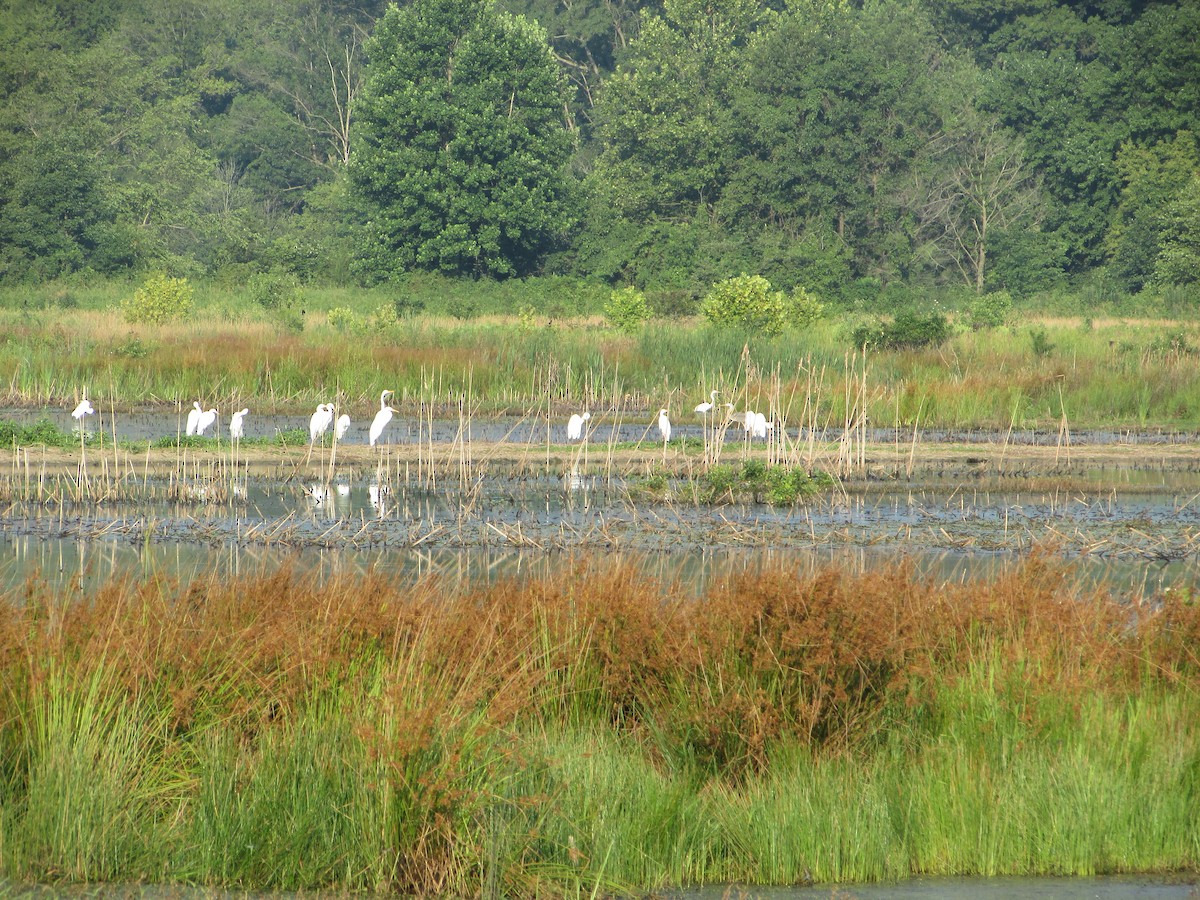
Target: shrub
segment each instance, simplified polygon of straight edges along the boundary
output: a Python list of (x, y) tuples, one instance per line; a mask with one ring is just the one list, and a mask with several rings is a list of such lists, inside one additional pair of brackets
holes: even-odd
[(1013, 305), (1012, 297), (1008, 291), (996, 291), (979, 296), (971, 304), (968, 311), (968, 320), (972, 328), (977, 330), (1004, 326), (1012, 315)]
[(362, 318), (349, 307), (335, 307), (327, 312), (327, 320), (330, 326), (341, 332), (357, 333), (363, 330), (365, 324)]
[(634, 331), (653, 316), (645, 295), (634, 286), (631, 285), (611, 292), (608, 302), (604, 305), (604, 315), (609, 324), (624, 331)]
[(821, 319), (825, 312), (825, 305), (819, 301), (801, 287), (796, 287), (787, 302), (786, 313), (788, 323), (797, 328), (807, 328)]
[(121, 307), (125, 320), (132, 323), (160, 324), (177, 319), (185, 319), (190, 315), (193, 305), (193, 290), (186, 278), (172, 278), (160, 273), (150, 276), (132, 297), (122, 302)]
[(892, 323), (878, 322), (858, 326), (851, 331), (851, 340), (856, 348), (867, 346), (877, 349), (912, 349), (930, 346), (938, 346), (947, 340), (950, 332), (949, 325), (944, 315), (936, 312), (922, 317), (913, 311), (898, 313)]
[(250, 298), (263, 309), (273, 312), (283, 312), (294, 309), (300, 292), (295, 277), (277, 273), (257, 273), (249, 278), (247, 287)]
[(702, 301), (702, 311), (709, 322), (718, 327), (726, 327), (760, 331), (767, 334), (775, 334), (782, 330), (787, 318), (786, 302), (782, 292), (772, 291), (770, 283), (760, 275), (750, 276), (744, 274), (716, 283)]
[(1029, 334), (1031, 349), (1035, 356), (1040, 358), (1048, 356), (1055, 348), (1055, 344), (1050, 341), (1047, 330), (1042, 325), (1035, 328), (1031, 328)]

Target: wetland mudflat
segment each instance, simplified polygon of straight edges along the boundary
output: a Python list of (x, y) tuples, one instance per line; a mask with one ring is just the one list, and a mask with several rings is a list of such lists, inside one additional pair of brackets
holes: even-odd
[[(90, 423), (91, 443), (80, 449), (17, 448), (0, 480), (8, 584), (31, 571), (76, 570), (86, 559), (128, 563), (134, 549), (144, 561), (180, 559), (223, 566), (231, 559), (267, 564), (275, 555), (318, 552), (351, 565), (384, 562), (402, 569), (430, 560), (484, 553), (483, 572), (498, 558), (581, 551), (684, 555), (696, 558), (793, 552), (818, 560), (849, 550), (909, 555), (942, 568), (991, 570), (997, 561), (1045, 544), (1085, 562), (1092, 578), (1108, 576), (1153, 591), (1194, 578), (1200, 541), (1200, 453), (1194, 434), (1093, 432), (1051, 442), (1046, 435), (937, 432), (918, 436), (883, 433), (855, 450), (859, 464), (833, 486), (794, 504), (772, 505), (755, 497), (704, 498), (699, 488), (712, 460), (693, 443), (661, 446), (644, 423), (608, 426), (609, 443), (597, 439), (607, 426), (600, 424), (588, 444), (555, 443), (564, 424), (515, 419), (414, 421), (398, 416), (385, 446), (371, 448), (353, 438), (332, 447), (203, 445), (136, 449), (138, 441), (169, 432), (176, 417), (157, 409)], [(832, 470), (844, 453), (842, 445), (796, 431), (789, 443), (770, 447), (727, 436), (718, 461), (734, 468), (772, 459)], [(260, 416), (247, 419), (247, 435), (287, 432), (302, 423), (300, 417)], [(18, 413), (31, 421), (44, 412), (24, 410)], [(657, 476), (655, 492), (641, 489)]]

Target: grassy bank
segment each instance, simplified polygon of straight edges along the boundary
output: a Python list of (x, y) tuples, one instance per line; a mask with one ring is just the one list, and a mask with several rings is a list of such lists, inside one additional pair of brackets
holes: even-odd
[(32, 584), (0, 606), (0, 870), (14, 879), (172, 881), (257, 888), (330, 888), (488, 896), (606, 890), (734, 880), (763, 883), (874, 879), (920, 873), (1080, 873), (1184, 869), (1200, 866), (1200, 657), (1200, 608), (1189, 595), (1136, 604), (1074, 588), (1069, 571), (1047, 555), (990, 581), (946, 584), (920, 577), (904, 564), (862, 576), (834, 569), (799, 576), (785, 567), (706, 586), (698, 597), (619, 562), (583, 561), (557, 576), (454, 588), (429, 580), (400, 586), (383, 574), (310, 580), (285, 569), (234, 584), (218, 579), (117, 581), (85, 597)]
[(224, 409), (249, 406), (257, 411), (306, 411), (338, 397), (348, 409), (376, 410), (380, 389), (395, 389), (394, 405), (409, 413), (432, 407), (443, 414), (512, 412), (560, 415), (584, 409), (650, 414), (665, 406), (677, 420), (694, 420), (691, 410), (716, 387), (721, 401), (774, 414), (789, 421), (840, 427), (865, 411), (869, 423), (881, 426), (1021, 428), (1200, 428), (1200, 339), (1196, 325), (1165, 321), (1026, 319), (1011, 326), (978, 331), (960, 328), (939, 348), (872, 351), (866, 364), (852, 349), (853, 316), (833, 316), (805, 330), (771, 337), (713, 329), (694, 319), (656, 320), (632, 334), (610, 328), (583, 302), (568, 304), (569, 317), (505, 313), (463, 318), (427, 312), (397, 318), (394, 298), (368, 310), (380, 294), (349, 300), (329, 289), (304, 299), (289, 328), (238, 294), (212, 289), (188, 322), (155, 326), (126, 324), (113, 298), (103, 294), (72, 307), (50, 304), (0, 307), (0, 404), (72, 406), (83, 389), (99, 408), (175, 404), (187, 409), (196, 398)]

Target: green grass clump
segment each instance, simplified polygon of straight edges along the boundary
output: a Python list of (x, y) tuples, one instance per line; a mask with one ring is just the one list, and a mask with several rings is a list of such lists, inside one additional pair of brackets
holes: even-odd
[[(0, 420), (0, 447), (43, 445), (49, 447), (77, 447), (79, 443), (79, 435), (65, 432), (47, 418), (41, 418), (30, 425), (22, 425), (10, 420)], [(90, 436), (85, 434), (85, 441)]]
[(760, 460), (746, 460), (739, 469), (727, 464), (713, 466), (699, 478), (699, 496), (704, 503), (721, 503), (747, 499), (776, 506), (788, 506), (834, 485), (834, 479), (825, 472), (812, 472), (797, 466), (770, 465)]

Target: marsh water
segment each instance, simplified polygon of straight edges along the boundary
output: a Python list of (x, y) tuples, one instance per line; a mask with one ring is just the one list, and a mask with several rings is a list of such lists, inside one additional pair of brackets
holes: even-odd
[[(36, 572), (43, 578), (86, 581), (145, 570), (250, 572), (287, 560), (317, 572), (375, 567), (406, 577), (434, 573), (463, 580), (551, 569), (580, 553), (626, 554), (671, 581), (701, 585), (709, 578), (779, 560), (810, 568), (834, 562), (860, 570), (901, 554), (920, 568), (955, 579), (988, 574), (1039, 545), (1052, 546), (1072, 560), (1080, 578), (1148, 594), (1195, 583), (1200, 566), (1200, 452), (1166, 467), (1155, 456), (1156, 448), (1196, 446), (1196, 436), (1176, 433), (1091, 432), (1073, 435), (1074, 444), (1118, 445), (1126, 449), (1118, 466), (1058, 470), (1056, 477), (1013, 483), (976, 478), (956, 469), (918, 478), (844, 484), (794, 504), (775, 506), (746, 495), (720, 503), (702, 502), (693, 481), (677, 479), (655, 494), (639, 490), (641, 475), (597, 463), (500, 468), (439, 479), (400, 468), (344, 467), (331, 476), (320, 466), (278, 467), (252, 474), (183, 463), (167, 474), (135, 473), (103, 496), (36, 493), (12, 466), (6, 501), (0, 504), (0, 586), (14, 586)], [(490, 420), (422, 420), (397, 416), (386, 433), (385, 448), (410, 443), (448, 444), (469, 439), (490, 446), (564, 444), (562, 422), (512, 417)], [(180, 433), (181, 412), (100, 412), (83, 426), (89, 434), (135, 445)], [(599, 459), (604, 441), (658, 442), (646, 421), (600, 423), (589, 436)], [(250, 415), (246, 420), (246, 437), (265, 437), (308, 426), (306, 417)], [(984, 432), (922, 433), (923, 448), (947, 441), (994, 446), (999, 436)], [(26, 422), (48, 417), (65, 430), (75, 425), (65, 410), (0, 410), (0, 418)], [(1003, 435), (1006, 444), (1036, 444), (1054, 437), (1032, 432)], [(365, 443), (365, 423), (357, 423), (342, 443)], [(675, 433), (703, 435), (702, 424), (686, 424)], [(886, 431), (873, 436), (882, 445), (898, 436)]]

